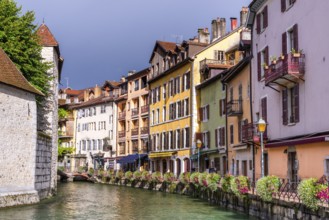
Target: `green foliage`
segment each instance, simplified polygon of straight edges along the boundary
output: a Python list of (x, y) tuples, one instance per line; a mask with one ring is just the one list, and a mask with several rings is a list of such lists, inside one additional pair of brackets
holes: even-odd
[(195, 172), (191, 174), (190, 177), (190, 182), (194, 184), (194, 186), (197, 186), (195, 187), (199, 186), (199, 177), (200, 173), (199, 172)]
[(169, 186), (169, 190), (168, 188), (169, 192), (170, 193), (175, 193), (177, 188), (177, 183), (171, 183)]
[(133, 174), (133, 180), (135, 180), (139, 181), (141, 179), (142, 173), (140, 171), (136, 170)]
[(211, 173), (207, 175), (207, 180), (208, 188), (213, 192), (217, 190), (219, 181), (220, 181), (220, 175), (216, 173)]
[(272, 195), (278, 192), (280, 185), (280, 181), (278, 177), (274, 176), (265, 176), (257, 181), (256, 185), (256, 189), (257, 195), (259, 195), (263, 201), (267, 201), (268, 202), (272, 201)]
[(37, 26), (33, 24), (35, 20), (34, 12), (28, 11), (22, 15), (21, 7), (18, 7), (16, 3), (12, 0), (0, 0), (0, 46), (7, 54), (23, 74), (28, 81), (45, 94), (47, 94), (50, 86), (49, 82), (51, 78), (47, 75), (47, 71), (51, 66), (47, 63), (43, 62), (41, 54), (42, 47), (38, 44), (39, 40), (36, 31)]
[(93, 168), (89, 168), (88, 173), (91, 177), (92, 176), (94, 175), (94, 169)]
[(180, 182), (185, 185), (189, 183), (190, 177), (190, 173), (188, 172), (184, 172), (180, 174), (179, 179)]
[(128, 180), (132, 180), (133, 174), (131, 171), (127, 171), (125, 174), (125, 178)]
[(322, 184), (317, 184), (317, 181), (319, 181), (315, 178), (309, 178), (311, 179), (306, 179), (301, 182), (298, 186), (298, 193), (303, 204), (312, 210), (315, 211), (318, 209), (318, 204), (319, 200), (317, 198), (317, 193), (321, 191), (323, 188), (327, 188), (328, 187)]
[(221, 179), (221, 187), (224, 192), (231, 192), (231, 182), (234, 177), (232, 175), (228, 174), (226, 175), (225, 176), (225, 177)]
[(84, 166), (79, 166), (78, 168), (78, 172), (81, 173), (85, 172), (86, 169), (88, 169)]
[(151, 181), (154, 183), (158, 183), (162, 182), (162, 174), (160, 172), (156, 171), (157, 172), (152, 173), (151, 177)]
[(65, 147), (59, 144), (58, 149), (58, 160), (62, 160), (63, 159), (65, 155), (74, 153), (75, 152), (75, 148), (73, 147)]
[(120, 180), (123, 178), (124, 174), (122, 170), (118, 170), (116, 173), (115, 177)]
[(248, 178), (245, 176), (239, 176), (231, 179), (230, 186), (231, 184), (231, 190), (236, 196), (241, 197), (245, 197), (248, 193), (250, 184)]
[(143, 171), (141, 175), (141, 180), (144, 181), (149, 181), (151, 178), (151, 176), (148, 171)]
[(164, 177), (164, 181), (168, 183), (171, 183), (175, 181), (175, 176), (172, 172), (169, 172), (165, 173), (163, 177)]
[(198, 179), (199, 177), (199, 185), (203, 186), (204, 187), (208, 187), (207, 176), (209, 174), (205, 173), (200, 173)]
[(114, 171), (115, 170), (111, 169), (107, 171), (107, 175), (110, 179), (111, 178), (115, 177), (114, 172)]
[(58, 108), (58, 115), (59, 119), (63, 119), (67, 117), (68, 115), (68, 111), (63, 108)]

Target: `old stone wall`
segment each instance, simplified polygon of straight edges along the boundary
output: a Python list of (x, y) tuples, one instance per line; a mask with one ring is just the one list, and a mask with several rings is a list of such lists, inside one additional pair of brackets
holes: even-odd
[(8, 188), (8, 191), (13, 191), (13, 186), (26, 190), (34, 189), (35, 168), (36, 136), (36, 108), (35, 95), (13, 87), (0, 83), (0, 138), (1, 142), (0, 147), (0, 189)]
[(35, 188), (38, 192), (40, 199), (42, 199), (52, 195), (56, 192), (54, 190), (51, 186), (52, 166), (51, 168), (52, 154), (52, 138), (49, 136), (41, 132), (38, 132), (37, 144), (36, 157), (35, 183)]

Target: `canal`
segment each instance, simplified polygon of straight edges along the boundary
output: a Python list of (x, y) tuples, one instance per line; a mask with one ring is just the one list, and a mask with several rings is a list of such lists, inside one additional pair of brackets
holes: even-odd
[(3, 220), (35, 220), (50, 220), (54, 219), (58, 220), (69, 219), (114, 219), (118, 220), (161, 219), (200, 219), (204, 220), (213, 219), (219, 220), (220, 219), (226, 220), (235, 219), (252, 219), (252, 218), (242, 214), (229, 211), (210, 205), (205, 202), (185, 196), (164, 193), (140, 189), (125, 187), (98, 184), (80, 183), (59, 183), (58, 188), (58, 195), (51, 199), (45, 200), (38, 204), (34, 205), (11, 208), (0, 209), (0, 219)]

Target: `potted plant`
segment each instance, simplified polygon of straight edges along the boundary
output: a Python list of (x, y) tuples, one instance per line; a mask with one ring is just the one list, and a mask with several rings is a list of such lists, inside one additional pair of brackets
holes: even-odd
[(285, 57), (283, 53), (282, 52), (280, 56), (281, 60), (284, 60), (284, 56)]
[(277, 57), (275, 56), (271, 56), (271, 59), (270, 57), (272, 64), (276, 64), (277, 60)]
[(237, 196), (242, 198), (246, 196), (248, 194), (250, 186), (249, 182), (248, 177), (244, 176), (239, 176), (231, 179), (231, 191)]
[(301, 56), (302, 50), (296, 51), (293, 47), (291, 50), (291, 53), (293, 57), (297, 57), (297, 58)]
[(269, 69), (268, 68), (268, 65), (264, 62), (262, 65), (265, 70)]
[(264, 201), (268, 202), (272, 201), (273, 197), (272, 199), (273, 194), (274, 194), (278, 193), (280, 185), (280, 181), (278, 177), (271, 175), (273, 176), (266, 176), (258, 180), (256, 184), (256, 191), (258, 196)]

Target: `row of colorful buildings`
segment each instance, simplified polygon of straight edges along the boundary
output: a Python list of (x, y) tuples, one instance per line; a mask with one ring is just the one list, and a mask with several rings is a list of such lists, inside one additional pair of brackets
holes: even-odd
[(214, 19), (211, 23), (211, 32), (206, 28), (199, 29), (197, 37), (179, 43), (156, 41), (149, 60), (150, 66), (138, 72), (132, 71), (118, 82), (106, 80), (103, 85), (82, 90), (60, 89), (61, 106), (73, 111), (71, 117), (60, 120), (61, 138), (66, 145), (76, 147), (76, 153), (71, 156), (71, 167), (75, 169), (87, 163), (89, 167), (103, 166), (114, 169), (129, 169), (134, 170), (140, 167), (147, 170), (165, 172), (170, 171), (177, 175), (187, 171), (200, 171), (217, 172), (221, 174), (245, 175), (253, 179), (259, 178), (261, 174), (261, 151), (257, 123), (261, 118), (267, 122), (267, 128), (264, 134), (264, 167), (265, 175), (272, 174), (294, 182), (307, 177), (319, 177), (329, 172), (329, 125), (329, 118), (326, 113), (328, 86), (328, 74), (329, 66), (326, 60), (326, 53), (329, 45), (326, 41), (326, 30), (320, 24), (329, 4), (323, 1), (291, 0), (253, 0), (248, 7), (243, 7), (240, 13), (240, 20), (231, 17), (229, 29), (225, 18)]

